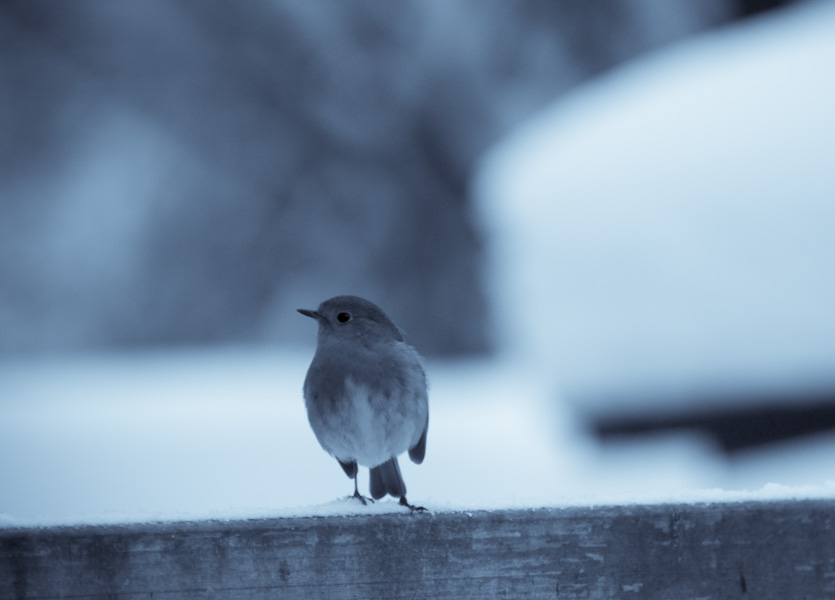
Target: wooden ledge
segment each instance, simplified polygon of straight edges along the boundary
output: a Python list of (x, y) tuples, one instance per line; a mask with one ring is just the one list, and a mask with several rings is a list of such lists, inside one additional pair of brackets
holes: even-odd
[(135, 525), (40, 528), (8, 528), (0, 530), (0, 599), (96, 598), (213, 599), (316, 598), (356, 599), (361, 598), (772, 598), (776, 600), (835, 597), (835, 499), (711, 504), (587, 507), (517, 510), (289, 518), (263, 520), (186, 522)]

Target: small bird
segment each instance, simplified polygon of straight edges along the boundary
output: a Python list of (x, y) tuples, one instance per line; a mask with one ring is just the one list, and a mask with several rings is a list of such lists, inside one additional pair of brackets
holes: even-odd
[(419, 353), (404, 341), (402, 332), (378, 306), (362, 298), (344, 295), (325, 300), (316, 310), (297, 309), (302, 314), (318, 321), (317, 347), (303, 385), (303, 391), (309, 422), (322, 448), (337, 460), (348, 477), (354, 479), (354, 497), (366, 503), (357, 486), (358, 464), (370, 468), (370, 493), (374, 500), (390, 494), (413, 511), (426, 509), (409, 504), (397, 457), (407, 450), (411, 460), (420, 465), (425, 455), (428, 425), (428, 398), (426, 378)]

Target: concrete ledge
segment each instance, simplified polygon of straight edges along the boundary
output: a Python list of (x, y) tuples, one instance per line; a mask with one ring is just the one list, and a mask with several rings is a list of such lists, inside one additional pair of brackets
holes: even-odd
[(92, 598), (219, 599), (308, 598), (753, 598), (762, 599), (835, 598), (835, 499), (695, 505), (668, 505), (492, 511), (488, 512), (289, 518), (227, 522), (214, 521), (114, 526), (0, 530), (0, 599)]

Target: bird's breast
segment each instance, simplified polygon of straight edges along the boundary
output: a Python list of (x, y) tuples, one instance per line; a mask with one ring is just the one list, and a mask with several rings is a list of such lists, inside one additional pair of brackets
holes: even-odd
[[(354, 460), (365, 466), (375, 466), (406, 451), (417, 443), (428, 417), (428, 408), (425, 377), (419, 364), (406, 366), (382, 359), (364, 363), (355, 356), (353, 361), (333, 361), (329, 365), (312, 365), (305, 384), (305, 396), (310, 424), (320, 443), (325, 450), (344, 461)], [(316, 371), (324, 368), (326, 372), (317, 376)]]

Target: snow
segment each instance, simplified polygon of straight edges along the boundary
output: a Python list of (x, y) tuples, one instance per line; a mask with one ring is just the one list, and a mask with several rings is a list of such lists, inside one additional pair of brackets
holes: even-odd
[[(835, 152), (835, 81), (828, 74), (835, 61), (835, 3), (810, 3), (750, 25), (714, 34), (635, 63), (588, 86), (555, 105), (500, 146), (485, 160), (479, 183), (479, 213), (490, 235), (494, 308), (503, 352), (494, 359), (426, 362), (430, 383), (430, 424), (426, 461), (420, 466), (400, 460), (411, 502), (438, 511), (631, 503), (702, 502), (835, 497), (835, 432), (747, 451), (730, 460), (697, 434), (667, 435), (601, 445), (583, 430), (573, 398), (578, 390), (617, 402), (610, 390), (683, 389), (709, 385), (742, 388), (824, 380), (835, 364), (834, 280), (828, 263), (835, 249), (835, 178), (830, 161)], [(347, 498), (353, 487), (336, 462), (319, 447), (308, 425), (300, 390), (313, 348), (220, 347), (38, 358), (5, 358), (0, 365), (0, 526), (10, 526), (381, 513), (406, 510), (389, 500), (365, 506)], [(360, 490), (367, 490), (367, 469), (360, 470)]]
[[(382, 513), (404, 511), (391, 498), (365, 507), (349, 498), (353, 486), (336, 462), (321, 449), (307, 423), (300, 387), (313, 349), (294, 351), (259, 348), (219, 348), (5, 361), (0, 368), (0, 526), (29, 526)], [(487, 360), (455, 363), (430, 361), (430, 427), (426, 462), (415, 466), (404, 456), (401, 463), (411, 502), (437, 512), (503, 508), (625, 503), (697, 502), (806, 497), (835, 497), (834, 436), (823, 436), (729, 463), (703, 439), (674, 437), (600, 447), (580, 429), (565, 405), (555, 401), (548, 382), (517, 364)], [(367, 492), (367, 469), (360, 469), (360, 490)]]
[(493, 288), (501, 342), (510, 351), (559, 370), (561, 389), (578, 396), (610, 396), (624, 390), (663, 390), (652, 397), (667, 399), (690, 389), (738, 392), (748, 389), (831, 386), (835, 363), (835, 279), (831, 275), (831, 258), (835, 253), (835, 118), (831, 115), (835, 100), (835, 3), (811, 2), (752, 23), (715, 32), (627, 66), (580, 89), (530, 121), (485, 158), (478, 183), (481, 216), (492, 240)]

